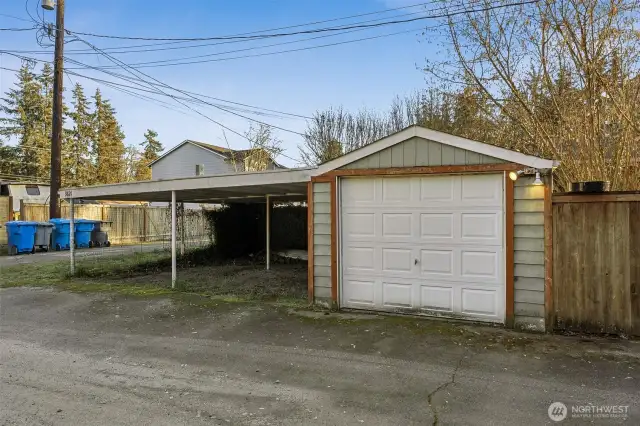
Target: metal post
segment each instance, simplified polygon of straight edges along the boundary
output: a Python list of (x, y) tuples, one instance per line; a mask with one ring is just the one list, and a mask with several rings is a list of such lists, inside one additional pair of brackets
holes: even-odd
[(61, 184), (61, 157), (62, 143), (63, 121), (63, 60), (64, 38), (64, 0), (58, 0), (56, 11), (56, 25), (54, 63), (53, 102), (51, 145), (51, 161), (50, 184), (50, 218), (60, 218), (60, 213), (59, 198), (58, 194)]
[(171, 257), (172, 273), (171, 284), (173, 289), (176, 285), (177, 275), (176, 245), (176, 228), (177, 214), (176, 209), (177, 205), (176, 198), (176, 192), (172, 190), (171, 195)]
[(270, 268), (270, 209), (271, 211), (270, 204), (270, 196), (266, 194), (266, 269), (269, 270)]
[(69, 232), (70, 232), (69, 236), (70, 244), (70, 272), (72, 276), (75, 275), (75, 229), (74, 206), (74, 199), (70, 197), (69, 201), (70, 207), (70, 227)]

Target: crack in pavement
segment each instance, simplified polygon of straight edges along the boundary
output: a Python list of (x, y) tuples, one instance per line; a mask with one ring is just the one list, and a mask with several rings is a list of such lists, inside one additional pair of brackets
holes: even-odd
[(433, 397), (439, 392), (445, 389), (450, 385), (455, 383), (456, 376), (461, 366), (462, 362), (465, 357), (467, 352), (465, 351), (461, 356), (457, 363), (455, 368), (451, 376), (450, 380), (440, 385), (427, 396), (429, 407), (433, 415), (433, 421), (432, 426), (436, 426), (439, 424), (439, 420), (438, 413), (436, 408), (432, 402)]

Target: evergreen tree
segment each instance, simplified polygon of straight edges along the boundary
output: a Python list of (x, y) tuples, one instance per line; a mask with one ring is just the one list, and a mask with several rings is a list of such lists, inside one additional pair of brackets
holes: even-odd
[(0, 180), (4, 177), (9, 178), (20, 175), (22, 171), (21, 158), (20, 153), (20, 149), (16, 147), (3, 145), (0, 141)]
[(103, 99), (98, 88), (93, 98), (94, 102), (93, 125), (95, 136), (92, 148), (92, 151), (95, 163), (95, 183), (102, 184), (118, 182), (125, 179), (125, 165), (122, 157), (125, 155), (124, 134), (115, 116), (115, 111), (108, 100)]
[(41, 86), (32, 69), (28, 64), (23, 64), (18, 73), (18, 80), (15, 88), (9, 90), (6, 97), (2, 99), (0, 110), (4, 115), (0, 120), (0, 135), (7, 139), (16, 138), (19, 148), (21, 165), (18, 174), (36, 177), (45, 177), (49, 168), (45, 168), (42, 160), (43, 156), (42, 148), (46, 149), (46, 140), (42, 112), (43, 102), (41, 96)]
[(69, 114), (73, 124), (73, 128), (68, 133), (63, 146), (63, 169), (62, 174), (63, 186), (84, 186), (90, 184), (93, 180), (94, 171), (90, 155), (91, 144), (94, 139), (92, 116), (89, 107), (88, 100), (84, 93), (82, 86), (77, 82), (72, 92), (72, 101), (73, 109)]
[(135, 176), (135, 180), (141, 181), (142, 180), (151, 180), (151, 169), (149, 168), (149, 164), (158, 158), (163, 149), (163, 145), (159, 142), (157, 133), (149, 128), (144, 135), (145, 140), (140, 145), (143, 149), (142, 153), (136, 165)]

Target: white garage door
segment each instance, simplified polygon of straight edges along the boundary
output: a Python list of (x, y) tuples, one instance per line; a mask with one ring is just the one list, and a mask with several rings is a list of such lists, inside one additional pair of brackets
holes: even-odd
[(498, 174), (421, 177), (345, 178), (340, 180), (341, 216), (341, 303), (343, 307), (391, 311), (405, 311), (494, 322), (504, 322), (505, 296), (503, 218), (503, 174)]

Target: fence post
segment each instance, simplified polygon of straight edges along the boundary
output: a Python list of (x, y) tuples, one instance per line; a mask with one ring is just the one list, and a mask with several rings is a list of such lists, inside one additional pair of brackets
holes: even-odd
[(143, 243), (147, 241), (147, 233), (148, 223), (147, 212), (147, 208), (146, 206), (142, 206), (143, 220), (142, 239)]

